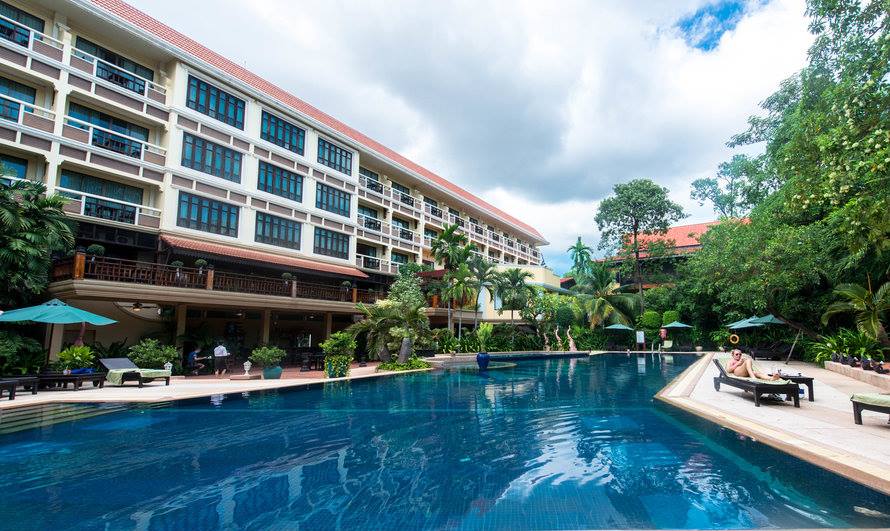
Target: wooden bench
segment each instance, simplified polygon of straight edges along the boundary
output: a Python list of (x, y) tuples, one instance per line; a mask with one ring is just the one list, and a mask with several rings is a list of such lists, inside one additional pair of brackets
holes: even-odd
[(60, 387), (67, 390), (68, 383), (71, 383), (74, 391), (79, 390), (85, 382), (92, 382), (94, 388), (103, 388), (106, 375), (104, 372), (93, 372), (95, 373), (75, 374), (51, 373), (43, 373), (38, 376), (39, 384), (42, 389)]
[(760, 407), (760, 396), (766, 394), (786, 394), (786, 400), (793, 400), (794, 407), (800, 407), (799, 400), (799, 388), (797, 384), (791, 383), (772, 383), (764, 381), (755, 381), (728, 375), (719, 360), (715, 358), (713, 361), (718, 368), (720, 374), (714, 378), (714, 386), (715, 390), (720, 391), (720, 385), (723, 384), (744, 390), (752, 393), (754, 397), (754, 403), (756, 407)]

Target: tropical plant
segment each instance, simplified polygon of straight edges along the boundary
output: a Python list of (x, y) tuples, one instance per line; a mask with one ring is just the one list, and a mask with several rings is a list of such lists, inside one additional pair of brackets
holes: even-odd
[(106, 250), (104, 246), (100, 244), (92, 244), (87, 246), (85, 250), (87, 255), (94, 256), (92, 257), (99, 256), (104, 256)]
[[(454, 271), (461, 264), (465, 263), (475, 246), (469, 243), (466, 234), (462, 233), (459, 224), (445, 224), (441, 233), (431, 241), (431, 252), (436, 261), (442, 263), (446, 272)], [(452, 301), (448, 297), (447, 304), (448, 324), (449, 328), (453, 328), (452, 313)], [(443, 293), (448, 289), (446, 287), (442, 289)]]
[(666, 325), (674, 322), (678, 322), (680, 319), (680, 312), (673, 310), (667, 310), (662, 313), (662, 325)]
[(456, 353), (459, 347), (459, 344), (452, 331), (447, 328), (438, 328), (432, 330), (432, 336), (438, 347), (440, 353), (452, 354)]
[(638, 295), (621, 292), (619, 283), (615, 281), (614, 274), (605, 266), (601, 264), (592, 264), (588, 272), (577, 277), (575, 286), (572, 288), (579, 300), (583, 303), (591, 328), (608, 323), (614, 323), (631, 324), (641, 305)]
[(476, 330), (476, 337), (478, 344), (479, 352), (487, 352), (488, 344), (492, 336), (494, 327), (493, 327), (492, 323), (481, 323)]
[(660, 329), (662, 317), (659, 313), (651, 310), (645, 310), (637, 319), (637, 327), (645, 331), (647, 336), (651, 337)]
[(586, 273), (591, 263), (591, 257), (592, 249), (587, 245), (583, 243), (580, 236), (578, 236), (576, 243), (567, 249), (573, 264), (571, 273), (574, 276), (582, 275)]
[(92, 367), (95, 362), (95, 356), (89, 347), (85, 345), (77, 346), (73, 345), (59, 352), (58, 359), (58, 363), (61, 368), (66, 369), (75, 369), (88, 368)]
[(446, 291), (446, 295), (449, 301), (455, 301), (458, 310), (458, 339), (462, 338), (462, 325), (463, 309), (466, 305), (468, 301), (475, 299), (475, 278), (467, 264), (462, 263), (458, 268), (447, 273), (445, 277), (447, 287)]
[(286, 352), (279, 347), (272, 345), (262, 345), (254, 348), (249, 355), (249, 360), (254, 364), (258, 364), (264, 368), (268, 368), (277, 367), (285, 356)]
[(529, 301), (535, 294), (534, 288), (526, 283), (528, 279), (532, 278), (532, 273), (516, 268), (511, 268), (502, 272), (499, 276), (496, 285), (496, 295), (501, 299), (502, 303), (501, 307), (498, 311), (499, 315), (505, 310), (510, 310), (510, 322), (511, 328), (514, 324), (514, 312), (522, 309), (526, 307)]
[(476, 255), (469, 261), (469, 268), (473, 276), (473, 287), (477, 295), (477, 299), (474, 308), (474, 328), (477, 327), (480, 305), (478, 299), (482, 299), (482, 306), (487, 300), (485, 296), (486, 292), (491, 299), (493, 296), (498, 275), (495, 265), (490, 262), (480, 255)]
[(835, 287), (833, 292), (835, 296), (841, 299), (831, 304), (822, 315), (822, 323), (827, 325), (832, 316), (839, 314), (852, 314), (858, 330), (885, 346), (890, 346), (890, 341), (882, 320), (887, 312), (890, 311), (890, 282), (884, 283), (877, 291), (872, 292), (870, 280), (867, 288), (857, 284), (842, 284)]
[(0, 187), (0, 276), (3, 280), (0, 290), (0, 308), (20, 307), (45, 290), (48, 282), (51, 252), (66, 252), (73, 246), (74, 238), (70, 224), (63, 211), (63, 206), (67, 200), (58, 194), (46, 195), (46, 187), (41, 183), (29, 181), (15, 181)]
[(98, 358), (118, 358), (127, 357), (128, 349), (126, 345), (127, 341), (126, 338), (122, 340), (112, 342), (107, 345), (100, 342), (93, 343), (92, 348), (93, 351)]
[(639, 296), (643, 297), (642, 278), (640, 268), (640, 253), (646, 250), (641, 247), (640, 235), (664, 234), (672, 223), (685, 217), (681, 206), (668, 199), (668, 190), (647, 179), (636, 179), (628, 183), (616, 184), (613, 189), (614, 195), (605, 199), (600, 203), (595, 219), (602, 236), (599, 247), (617, 249), (626, 243), (632, 247), (636, 283)]
[(425, 369), (431, 367), (430, 363), (415, 356), (411, 356), (406, 363), (399, 363), (396, 361), (386, 362), (379, 364), (376, 370), (379, 371), (403, 371)]
[(163, 369), (166, 363), (170, 363), (176, 366), (180, 363), (179, 356), (176, 347), (169, 345), (165, 345), (154, 339), (142, 339), (140, 342), (130, 347), (128, 356), (130, 360), (140, 368), (159, 369)]
[(716, 213), (723, 217), (736, 218), (745, 214), (764, 200), (767, 196), (778, 188), (780, 183), (777, 177), (768, 170), (765, 156), (752, 157), (745, 154), (735, 154), (730, 161), (719, 164), (716, 177), (698, 179), (692, 182), (691, 198), (697, 200), (701, 206), (707, 201), (711, 203)]
[(35, 373), (45, 362), (46, 356), (41, 344), (37, 340), (20, 334), (14, 331), (0, 330), (0, 374), (5, 375)]
[(320, 344), (324, 354), (324, 364), (326, 376), (330, 378), (343, 377), (348, 376), (350, 365), (354, 357), (356, 346), (355, 336), (348, 332), (338, 332), (333, 334), (325, 341)]

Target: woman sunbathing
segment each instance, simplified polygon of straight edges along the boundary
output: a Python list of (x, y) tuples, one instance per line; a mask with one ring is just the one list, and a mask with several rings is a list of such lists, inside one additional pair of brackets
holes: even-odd
[(731, 358), (727, 365), (727, 373), (734, 376), (743, 377), (752, 377), (764, 380), (777, 380), (781, 378), (777, 375), (766, 375), (756, 372), (753, 367), (753, 362), (751, 358), (743, 355), (741, 350), (734, 348), (731, 352)]

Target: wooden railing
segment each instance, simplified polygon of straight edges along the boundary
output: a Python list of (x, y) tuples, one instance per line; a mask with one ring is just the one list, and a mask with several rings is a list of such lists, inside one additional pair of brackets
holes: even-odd
[(211, 290), (239, 293), (357, 303), (371, 303), (386, 296), (384, 292), (333, 285), (320, 284), (217, 271), (212, 268), (194, 268), (87, 255), (78, 251), (74, 257), (58, 261), (54, 264), (51, 281), (91, 279), (96, 280), (150, 285), (163, 287)]

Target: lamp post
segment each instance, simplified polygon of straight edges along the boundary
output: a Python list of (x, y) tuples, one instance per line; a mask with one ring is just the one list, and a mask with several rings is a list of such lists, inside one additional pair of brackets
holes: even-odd
[(173, 365), (172, 362), (168, 361), (163, 366), (165, 371), (172, 372)]
[(243, 363), (244, 373), (245, 376), (249, 376), (249, 372), (252, 366), (252, 364), (249, 359)]

